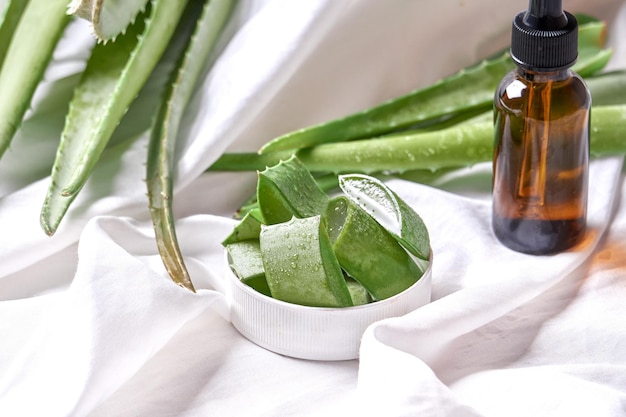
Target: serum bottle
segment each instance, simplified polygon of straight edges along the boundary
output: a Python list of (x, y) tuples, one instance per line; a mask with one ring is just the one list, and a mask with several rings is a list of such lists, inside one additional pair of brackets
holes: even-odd
[(493, 198), (492, 225), (495, 234), (502, 243), (515, 251), (539, 255), (551, 254), (563, 251), (577, 244), (585, 234), (586, 224), (589, 150), (589, 124), (591, 97), (583, 79), (570, 69), (577, 59), (578, 23), (572, 14), (563, 11), (561, 0), (530, 0), (528, 10), (514, 17), (512, 28), (511, 55), (518, 67), (501, 81), (494, 98), (494, 117), (495, 135), (493, 167)]

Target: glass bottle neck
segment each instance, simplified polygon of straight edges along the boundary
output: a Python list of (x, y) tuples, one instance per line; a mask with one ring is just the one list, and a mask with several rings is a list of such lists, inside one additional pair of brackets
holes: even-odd
[(554, 71), (534, 71), (518, 67), (517, 70), (517, 74), (521, 77), (531, 82), (563, 81), (572, 76), (572, 72), (570, 68), (567, 68)]

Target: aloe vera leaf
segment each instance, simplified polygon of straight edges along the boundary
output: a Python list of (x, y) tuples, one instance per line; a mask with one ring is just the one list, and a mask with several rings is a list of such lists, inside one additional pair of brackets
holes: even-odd
[(288, 221), (294, 216), (300, 218), (309, 217), (321, 214), (325, 209), (329, 197), (320, 189), (315, 180), (305, 166), (297, 158), (293, 157), (268, 168), (258, 174), (257, 191), (257, 198), (264, 224), (274, 224)]
[(328, 233), (336, 256), (342, 268), (353, 278), (365, 287), (375, 300), (381, 300), (395, 295), (405, 290), (418, 281), (423, 274), (422, 270), (416, 265), (409, 254), (383, 226), (357, 205), (344, 196), (332, 198), (324, 215), (327, 221)]
[(377, 221), (382, 226), (407, 250), (418, 258), (425, 260), (429, 260), (430, 246), (429, 233), (421, 217), (396, 194), (381, 181), (369, 176), (359, 174), (339, 175), (339, 185), (346, 197)]
[(277, 151), (261, 154), (254, 152), (247, 152), (225, 153), (220, 156), (208, 169), (210, 171), (263, 171), (268, 167), (276, 165), (282, 160), (286, 160), (294, 155), (294, 151)]
[[(297, 156), (310, 171), (335, 172), (402, 172), (419, 169), (434, 171), (443, 168), (471, 166), (477, 163), (491, 161), (493, 154), (493, 122), (483, 122), (472, 124), (464, 124), (439, 131), (420, 133), (408, 133), (404, 136), (326, 144), (299, 151)], [(590, 138), (591, 137), (591, 155), (626, 154), (626, 143), (623, 138), (623, 133), (626, 129), (626, 105), (614, 105), (612, 106), (596, 106), (592, 109)]]
[[(0, 103), (0, 158), (4, 154), (21, 123), (31, 101), (37, 86), (41, 80), (58, 41), (70, 19), (65, 13), (67, 0), (30, 0), (22, 11), (17, 25), (13, 22), (14, 30), (10, 42), (4, 43), (5, 39), (1, 39), (3, 47), (7, 47), (0, 73), (0, 89), (2, 96)], [(10, 18), (16, 18), (14, 9)], [(10, 10), (17, 7), (9, 5)]]
[(612, 49), (603, 49), (606, 41), (606, 23), (601, 21), (591, 21), (580, 25), (578, 33), (578, 59), (576, 63), (573, 67), (573, 70), (585, 78), (593, 75), (605, 67), (612, 55)]
[[(401, 158), (396, 166), (391, 159), (386, 162), (383, 169), (398, 172), (416, 169), (432, 171), (444, 168), (455, 168), (461, 166), (468, 166), (485, 160), (486, 155), (492, 152), (492, 144), (483, 142), (488, 137), (489, 142), (493, 140), (492, 112), (486, 111), (485, 117), (479, 116), (482, 121), (469, 123), (469, 121), (445, 129), (432, 131), (407, 131), (395, 133), (375, 140), (379, 141), (397, 138), (393, 154)], [(619, 114), (619, 110), (610, 110), (605, 106), (626, 104), (626, 71), (621, 70), (597, 75), (586, 79), (594, 102), (591, 119), (592, 130), (603, 131), (604, 135), (591, 134), (592, 138), (591, 150), (592, 154), (603, 155), (613, 152), (620, 154), (626, 153), (626, 145), (620, 138), (620, 129), (624, 129), (624, 121), (620, 116), (613, 120), (604, 115), (610, 112)], [(324, 151), (320, 153), (313, 148), (299, 151), (297, 155), (311, 172), (355, 172), (370, 173), (379, 172), (381, 165), (368, 166), (368, 160), (356, 161), (357, 155), (353, 153), (362, 147), (364, 140), (322, 145)], [(286, 154), (280, 151), (266, 154), (250, 153), (228, 153), (223, 155), (210, 167), (208, 171), (247, 171), (274, 164)], [(418, 138), (425, 138), (422, 151), (426, 153), (411, 165), (409, 150), (418, 148), (418, 144), (405, 145), (403, 141), (414, 142)], [(441, 142), (447, 147), (452, 159), (448, 158), (446, 149), (428, 149), (429, 144), (438, 137), (449, 137)], [(325, 161), (321, 160), (323, 154), (333, 150), (337, 152), (347, 152), (343, 155), (339, 154), (331, 155), (337, 163), (347, 163), (349, 166), (335, 165), (331, 160)], [(473, 140), (467, 136), (473, 132), (480, 136)], [(479, 144), (479, 148), (471, 149), (473, 142)], [(453, 138), (458, 133), (460, 139)], [(472, 129), (471, 125), (480, 125)], [(407, 139), (415, 135), (416, 139)], [(452, 143), (456, 140), (462, 141), (458, 143)], [(372, 154), (371, 159), (377, 159)], [(336, 144), (341, 146), (333, 148)]]
[(340, 266), (332, 248), (324, 221), (320, 215), (302, 219), (294, 218), (287, 222), (262, 227), (260, 238), (261, 251), (267, 282), (273, 297), (280, 300), (301, 305), (324, 307), (344, 307), (352, 305), (352, 300)]
[[(605, 65), (607, 55), (612, 52), (608, 50), (597, 50), (593, 53), (589, 46), (587, 54), (580, 59), (577, 65), (583, 72), (594, 73), (585, 79), (592, 94), (594, 105), (623, 104), (626, 91), (626, 71), (615, 71), (604, 74), (596, 74), (600, 64)], [(220, 156), (208, 170), (213, 171), (246, 171), (261, 170), (291, 156), (295, 150), (280, 150), (260, 154), (255, 152), (227, 153)], [(603, 36), (595, 24), (589, 27), (589, 31), (593, 31), (594, 36), (586, 36), (585, 45), (593, 45), (599, 37)], [(466, 122), (472, 122), (474, 118), (493, 117), (486, 114), (491, 114), (490, 107), (482, 108), (478, 114), (470, 113)], [(406, 136), (408, 129), (387, 134), (383, 137), (389, 138), (396, 136)], [(435, 132), (442, 129), (430, 128), (418, 130), (423, 133), (429, 131)], [(454, 123), (449, 126), (444, 122), (435, 127), (454, 127)], [(363, 172), (373, 172), (371, 169)], [(337, 172), (336, 168), (331, 172)]]
[(601, 106), (621, 104), (626, 104), (626, 70), (617, 70), (613, 71), (602, 73), (585, 80), (592, 96), (592, 102), (594, 106)]
[(350, 140), (380, 135), (391, 131), (409, 127), (416, 124), (440, 118), (446, 115), (453, 116), (486, 106), (493, 97), (493, 90), (503, 75), (513, 68), (512, 63), (506, 54), (496, 59), (485, 61), (473, 68), (465, 69), (454, 75), (429, 86), (401, 97), (395, 98), (380, 105), (346, 117), (311, 127), (297, 130), (272, 140), (263, 146), (259, 152), (266, 153), (279, 150), (300, 149), (324, 143)]
[[(181, 119), (203, 69), (208, 55), (212, 51), (220, 33), (228, 18), (235, 2), (231, 0), (209, 0), (205, 2), (193, 32), (174, 70), (153, 129), (148, 149), (147, 168), (147, 181), (149, 205), (160, 254), (170, 277), (179, 284), (193, 290), (193, 286), (183, 259), (177, 239), (172, 208), (174, 196), (173, 190), (175, 162), (175, 147)], [(195, 6), (199, 3), (191, 3), (190, 6)]]
[(28, 0), (9, 0), (2, 11), (0, 18), (0, 70), (1, 68), (15, 30), (25, 9), (28, 4)]
[(54, 233), (70, 205), (87, 180), (113, 132), (141, 88), (147, 80), (164, 51), (185, 8), (185, 2), (162, 0), (154, 0), (148, 8), (145, 16), (141, 15), (124, 35), (118, 37), (115, 42), (95, 46), (72, 99), (52, 171), (51, 183), (44, 202), (41, 215), (41, 224), (45, 232), (50, 235)]
[(588, 58), (581, 54), (579, 54), (580, 60), (571, 68), (576, 72), (583, 77), (587, 78), (596, 74), (600, 71), (607, 65), (611, 58), (613, 53), (613, 49), (600, 49), (602, 50), (597, 50), (595, 54), (589, 56)]
[(591, 114), (590, 145), (590, 151), (592, 156), (621, 155), (626, 154), (626, 142), (624, 139), (624, 132), (626, 132), (626, 104), (618, 104), (616, 105), (602, 106), (594, 107)]
[(91, 22), (93, 27), (94, 33), (98, 40), (103, 41), (114, 40), (117, 36), (125, 31), (128, 26), (134, 22), (138, 14), (145, 9), (148, 0), (73, 0), (68, 7), (67, 13), (75, 15)]
[[(451, 118), (462, 120), (492, 106), (493, 94), (502, 77), (516, 67), (507, 52), (495, 58), (486, 60), (475, 66), (466, 68), (455, 74), (426, 87), (392, 99), (372, 108), (339, 119), (290, 132), (272, 140), (260, 148), (260, 153), (300, 149), (324, 143), (352, 140), (377, 136), (421, 124), (425, 124), (430, 127), (439, 120), (446, 121)], [(574, 69), (588, 76), (602, 67), (608, 62), (610, 51), (601, 50), (601, 44), (604, 40), (604, 22), (593, 22), (579, 27), (579, 58)]]

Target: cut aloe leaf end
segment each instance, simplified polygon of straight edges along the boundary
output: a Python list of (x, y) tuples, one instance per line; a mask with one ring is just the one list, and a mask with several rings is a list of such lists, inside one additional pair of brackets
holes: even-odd
[(346, 197), (365, 211), (382, 226), (402, 245), (412, 254), (421, 259), (428, 260), (430, 252), (430, 241), (427, 228), (420, 216), (380, 180), (366, 175), (357, 174), (339, 175), (339, 184)]
[(346, 282), (354, 306), (364, 305), (372, 302), (373, 300), (371, 296), (365, 287), (357, 281), (351, 278), (347, 277)]
[(410, 255), (383, 226), (357, 204), (342, 195), (330, 201), (327, 212), (329, 236), (333, 245), (334, 252), (342, 268), (354, 279), (366, 288), (374, 300), (381, 300), (395, 295), (405, 290), (417, 282), (424, 273), (415, 263)]
[(262, 218), (260, 210), (256, 208), (249, 211), (240, 222), (236, 225), (231, 233), (226, 237), (222, 243), (223, 247), (230, 244), (254, 239), (258, 240), (261, 232)]
[(319, 215), (324, 211), (328, 201), (328, 196), (321, 190), (313, 177), (300, 160), (293, 156), (292, 157), (262, 171), (258, 174), (257, 197), (259, 207), (265, 224), (274, 224), (289, 221), (292, 217), (303, 218)]
[(252, 240), (242, 241), (228, 244), (225, 246), (229, 256), (230, 264), (232, 269), (241, 281), (264, 295), (272, 296), (265, 277), (265, 270), (263, 264), (259, 239)]

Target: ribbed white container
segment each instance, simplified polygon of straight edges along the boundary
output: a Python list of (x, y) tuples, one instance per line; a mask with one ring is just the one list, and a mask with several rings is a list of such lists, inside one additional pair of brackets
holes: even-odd
[(431, 261), (423, 276), (413, 285), (401, 293), (387, 299), (361, 306), (338, 308), (309, 307), (288, 303), (265, 296), (240, 281), (227, 265), (227, 294), (231, 305), (230, 314), (232, 324), (245, 337), (254, 343), (273, 352), (296, 358), (315, 360), (349, 360), (358, 358), (361, 337), (368, 326), (377, 321), (387, 318), (401, 316), (430, 302), (431, 296), (432, 254)]

